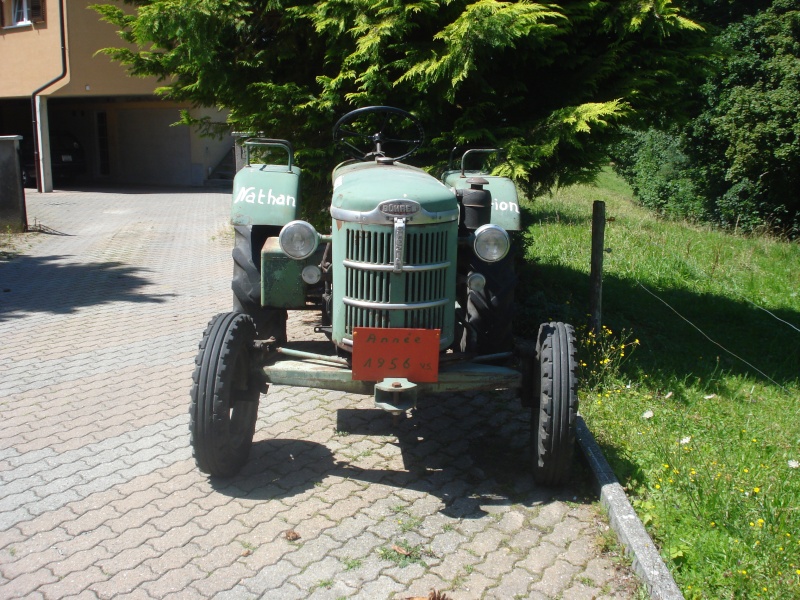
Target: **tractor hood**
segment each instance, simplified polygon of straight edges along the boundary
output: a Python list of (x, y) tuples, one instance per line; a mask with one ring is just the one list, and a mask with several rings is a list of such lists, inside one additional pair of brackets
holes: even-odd
[(333, 191), (332, 208), (344, 209), (349, 211), (362, 212), (372, 211), (381, 201), (402, 199), (412, 200), (420, 204), (425, 210), (436, 213), (457, 210), (458, 205), (454, 191), (420, 169), (399, 163), (383, 164), (376, 162), (360, 162), (358, 163), (346, 163), (336, 168), (333, 173)]

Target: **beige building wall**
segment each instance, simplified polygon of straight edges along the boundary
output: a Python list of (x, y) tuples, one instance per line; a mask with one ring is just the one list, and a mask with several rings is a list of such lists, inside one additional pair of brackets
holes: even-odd
[[(99, 49), (109, 47), (118, 47), (125, 44), (118, 35), (115, 26), (100, 20), (98, 13), (88, 7), (92, 4), (97, 4), (98, 0), (68, 0), (67, 16), (69, 71), (69, 78), (59, 86), (54, 86), (53, 97), (68, 96), (76, 97), (134, 95), (152, 95), (159, 82), (154, 78), (130, 77), (123, 66), (114, 62), (105, 54), (97, 54)], [(119, 3), (120, 8), (131, 10), (126, 5)]]
[[(47, 5), (47, 21), (43, 23), (36, 23), (29, 25), (3, 27), (0, 31), (0, 68), (2, 72), (2, 79), (0, 83), (0, 97), (30, 97), (32, 92), (61, 73), (61, 50), (58, 3), (50, 0)], [(12, 0), (4, 0), (0, 6), (4, 12), (6, 25), (11, 23)]]
[[(68, 65), (67, 76), (40, 92), (44, 112), (37, 127), (46, 133), (48, 120), (51, 130), (68, 132), (77, 139), (85, 151), (88, 169), (79, 180), (166, 185), (202, 185), (222, 159), (232, 152), (233, 138), (227, 135), (223, 140), (201, 137), (196, 131), (184, 126), (171, 126), (180, 119), (180, 109), (188, 109), (197, 118), (206, 117), (225, 122), (225, 114), (212, 109), (195, 108), (161, 100), (153, 95), (155, 88), (163, 84), (154, 78), (131, 77), (123, 66), (98, 53), (98, 49), (124, 45), (114, 25), (103, 22), (90, 5), (104, 0), (64, 0)], [(30, 112), (28, 100), (34, 91), (61, 74), (61, 50), (59, 12), (60, 1), (46, 0), (46, 22), (17, 27), (4, 27), (0, 33), (0, 99), (15, 99), (3, 105), (0, 122), (8, 133), (18, 133), (30, 138)], [(8, 24), (10, 21), (12, 0), (0, 0)], [(129, 6), (119, 2), (121, 9), (132, 10)], [(49, 152), (44, 146), (40, 154), (49, 156)], [(44, 186), (51, 189), (52, 181)]]
[[(142, 79), (128, 76), (125, 69), (105, 55), (95, 53), (102, 48), (122, 45), (123, 41), (117, 35), (115, 26), (101, 21), (99, 15), (89, 7), (95, 0), (65, 0), (66, 12), (65, 18), (68, 71), (65, 78), (43, 91), (42, 95), (62, 96), (119, 95), (150, 95), (159, 84), (155, 78)], [(0, 63), (3, 75), (0, 97), (28, 97), (37, 89), (61, 73), (60, 2), (49, 0), (47, 4), (46, 22), (22, 26), (4, 27), (0, 33)], [(4, 0), (2, 6), (8, 24), (11, 16), (11, 0)]]

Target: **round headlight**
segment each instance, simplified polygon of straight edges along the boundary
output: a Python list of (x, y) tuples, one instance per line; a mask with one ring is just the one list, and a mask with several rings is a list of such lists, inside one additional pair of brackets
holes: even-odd
[(468, 275), (467, 280), (467, 286), (470, 290), (478, 292), (482, 292), (484, 289), (486, 284), (486, 280), (485, 276), (480, 273), (473, 272)]
[(279, 237), (279, 243), (281, 248), (285, 254), (294, 259), (300, 260), (309, 257), (316, 250), (319, 240), (319, 236), (312, 225), (305, 221), (297, 220), (285, 225), (281, 230)]
[(316, 265), (308, 265), (303, 268), (301, 273), (301, 277), (304, 282), (311, 285), (317, 284), (321, 280), (322, 274), (320, 268)]
[(473, 247), (476, 255), (482, 260), (486, 262), (496, 262), (504, 258), (507, 254), (510, 248), (510, 239), (506, 231), (502, 228), (496, 225), (490, 224), (486, 224), (476, 229)]

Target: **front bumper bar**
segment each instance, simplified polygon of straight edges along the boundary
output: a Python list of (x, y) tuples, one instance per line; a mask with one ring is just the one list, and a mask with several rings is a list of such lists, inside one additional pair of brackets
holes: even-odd
[[(374, 395), (376, 382), (352, 380), (352, 370), (313, 360), (292, 360), (280, 359), (262, 369), (268, 383), (283, 385), (317, 388), (369, 395)], [(439, 393), (520, 388), (522, 383), (522, 376), (518, 371), (505, 367), (468, 362), (441, 365), (438, 381), (433, 383), (415, 383), (419, 393)]]

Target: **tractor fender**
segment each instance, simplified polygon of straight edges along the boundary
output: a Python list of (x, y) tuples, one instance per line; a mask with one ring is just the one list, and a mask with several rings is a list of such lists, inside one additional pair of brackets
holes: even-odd
[(234, 179), (231, 209), (231, 221), (233, 225), (266, 225), (281, 226), (299, 218), (300, 210), (299, 184), (301, 170), (296, 166), (257, 164), (243, 166)]

